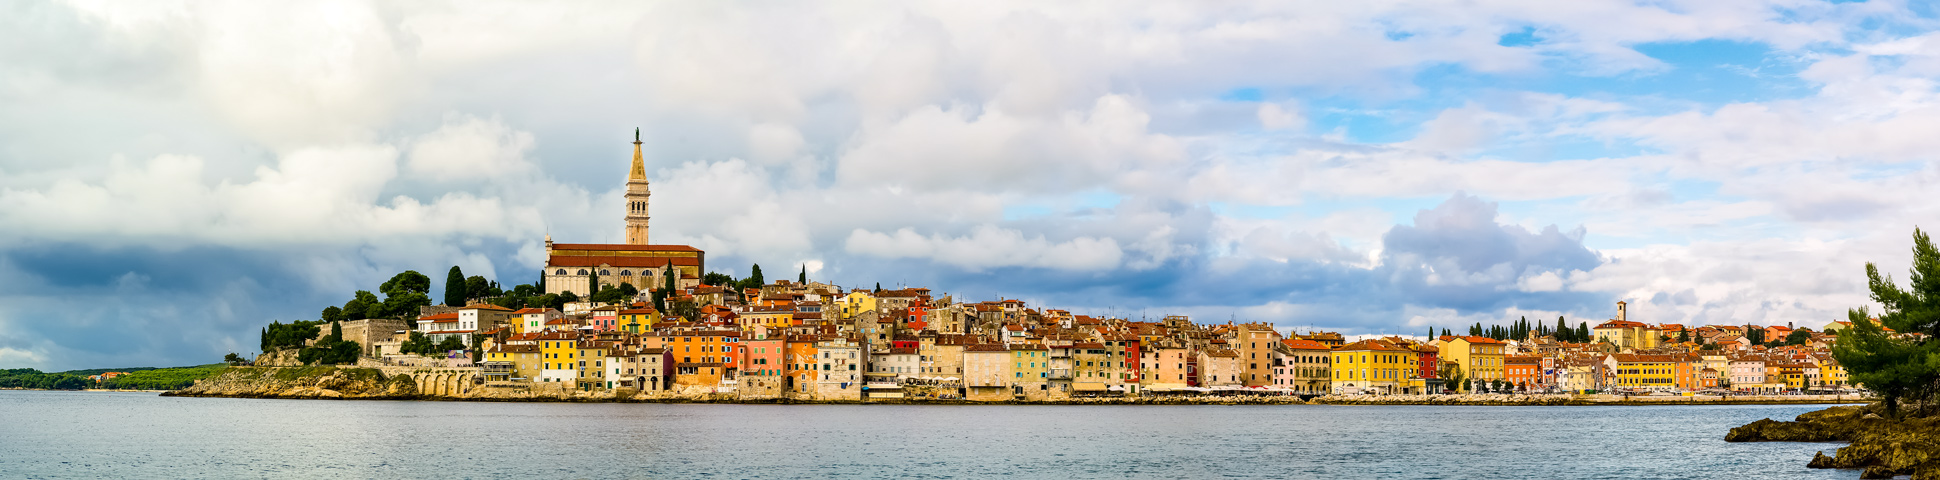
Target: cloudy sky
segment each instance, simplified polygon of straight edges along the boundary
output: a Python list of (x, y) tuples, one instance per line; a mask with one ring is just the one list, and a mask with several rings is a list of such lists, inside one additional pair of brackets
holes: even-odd
[(1930, 3), (1753, 1), (1389, 2), (768, 2), (142, 2), (0, 0), (0, 367), (70, 368), (197, 364), (255, 350), (257, 330), (270, 320), (305, 319), (408, 268), (440, 280), (451, 265), (510, 284), (535, 281), (547, 232), (561, 242), (619, 242), (633, 129), (640, 128), (653, 183), (653, 240), (706, 248), (710, 269), (742, 276), (757, 262), (774, 278), (807, 266), (812, 277), (848, 286), (921, 285), (970, 299), (1020, 298), (1082, 313), (1236, 319), (1364, 333), (1413, 333), (1521, 318), (1599, 320), (1626, 299), (1636, 320), (1671, 323), (1824, 323), (1863, 303), (1863, 262), (1904, 272), (1912, 228), (1940, 213), (1934, 152), (1940, 152), (1940, 24)]

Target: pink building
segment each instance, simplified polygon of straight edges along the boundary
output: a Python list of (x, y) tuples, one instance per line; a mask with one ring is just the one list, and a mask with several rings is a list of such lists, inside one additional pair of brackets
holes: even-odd
[(774, 376), (779, 377), (785, 374), (786, 365), (784, 361), (786, 345), (782, 337), (767, 338), (747, 340), (743, 342), (742, 349), (745, 353), (741, 356), (742, 364), (740, 371), (742, 375)]
[(621, 307), (617, 306), (606, 306), (593, 309), (590, 313), (589, 322), (587, 326), (599, 331), (617, 331), (618, 318)]

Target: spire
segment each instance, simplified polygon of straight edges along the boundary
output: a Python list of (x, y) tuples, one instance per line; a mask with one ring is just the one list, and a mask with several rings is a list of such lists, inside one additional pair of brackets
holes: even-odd
[(645, 181), (644, 165), (641, 147), (642, 142), (639, 139), (639, 129), (636, 127), (636, 138), (633, 143), (635, 146), (629, 177), (629, 181)]

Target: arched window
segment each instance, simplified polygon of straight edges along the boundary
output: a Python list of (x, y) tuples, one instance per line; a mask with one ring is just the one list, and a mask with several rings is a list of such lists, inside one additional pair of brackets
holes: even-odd
[(632, 272), (629, 270), (622, 270), (620, 274), (622, 276), (632, 276)]
[(582, 269), (578, 271), (579, 276), (580, 275), (587, 275), (588, 271), (584, 269)]
[(599, 275), (610, 275), (610, 271), (608, 270), (601, 270)]
[(556, 271), (556, 275), (566, 275), (567, 273), (568, 272), (564, 269), (559, 269)]

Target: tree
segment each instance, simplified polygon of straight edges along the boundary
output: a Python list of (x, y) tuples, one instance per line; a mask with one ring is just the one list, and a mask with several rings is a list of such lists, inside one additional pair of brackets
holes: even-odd
[(390, 295), (383, 303), (383, 318), (408, 318), (417, 315), (420, 308), (431, 304), (430, 299), (426, 293), (411, 291)]
[(1459, 391), (1465, 390), (1467, 378), (1460, 365), (1455, 362), (1442, 362), (1441, 366), (1438, 370), (1438, 376), (1444, 379), (1449, 389)]
[(800, 273), (798, 277), (798, 283), (804, 285), (808, 283), (806, 273), (806, 265), (804, 264)]
[(691, 320), (699, 318), (699, 309), (697, 304), (693, 300), (684, 298), (673, 301), (670, 305), (670, 312), (675, 316), (679, 318)]
[(637, 296), (640, 291), (629, 282), (623, 282), (618, 288), (624, 298), (629, 300)]
[(557, 300), (561, 303), (551, 308), (563, 308), (564, 303), (573, 303), (578, 302), (581, 300), (575, 292), (567, 291), (558, 295)]
[(589, 297), (589, 300), (596, 303), (619, 303), (624, 299), (623, 292), (620, 288), (612, 287), (608, 287), (595, 293)]
[(487, 279), (481, 276), (472, 276), (465, 281), (468, 298), (484, 298), (496, 296), (503, 292), (494, 292), (493, 283)]
[(1691, 339), (1688, 329), (1684, 330), (1680, 330), (1677, 340), (1680, 342), (1689, 342)]
[(387, 296), (394, 296), (404, 293), (428, 294), (430, 286), (430, 279), (424, 275), (413, 270), (408, 270), (396, 275), (380, 286), (380, 291)]
[(436, 348), (423, 333), (418, 331), (411, 331), (408, 338), (400, 347), (400, 351), (404, 353), (422, 355), (429, 354)]
[(730, 275), (716, 272), (709, 272), (702, 276), (702, 284), (717, 286), (734, 287), (736, 282)]
[(1589, 328), (1586, 322), (1579, 322), (1575, 335), (1577, 343), (1586, 343), (1591, 341), (1593, 337)]
[(1762, 328), (1758, 328), (1748, 324), (1744, 327), (1746, 330), (1746, 338), (1753, 344), (1765, 344), (1765, 332)]
[[(1889, 415), (1898, 417), (1900, 403), (1910, 400), (1918, 403), (1917, 410), (1923, 411), (1935, 392), (1940, 376), (1940, 344), (1934, 335), (1940, 334), (1940, 252), (1921, 229), (1914, 230), (1913, 263), (1909, 270), (1909, 286), (1903, 289), (1895, 283), (1890, 275), (1882, 276), (1874, 263), (1867, 262), (1866, 270), (1871, 298), (1883, 307), (1876, 319), (1865, 307), (1849, 310), (1848, 319), (1852, 326), (1841, 333), (1833, 348), (1833, 355), (1847, 371), (1850, 379), (1879, 395)], [(1924, 337), (1913, 339), (1887, 334), (1886, 327), (1902, 333), (1923, 333)]]
[(342, 309), (336, 306), (328, 306), (321, 311), (320, 315), (320, 319), (324, 321), (328, 321), (332, 322), (344, 320)]
[(448, 306), (464, 306), (466, 300), (465, 296), (468, 292), (464, 275), (460, 267), (454, 265), (448, 272), (447, 278), (445, 283), (444, 300), (444, 304)]
[(440, 353), (463, 350), (466, 348), (463, 342), (455, 335), (448, 336), (435, 347), (435, 352)]
[(355, 320), (381, 316), (382, 304), (376, 296), (367, 290), (357, 290), (352, 299), (343, 306), (342, 311), (344, 320)]
[(240, 365), (247, 362), (246, 360), (236, 353), (232, 352), (224, 356), (224, 362), (233, 365)]
[(1795, 330), (1784, 339), (1784, 345), (1804, 345), (1811, 341), (1811, 334), (1803, 330)]
[(760, 288), (766, 284), (761, 268), (758, 264), (753, 264), (751, 268), (751, 272), (749, 276), (743, 280), (742, 288)]

